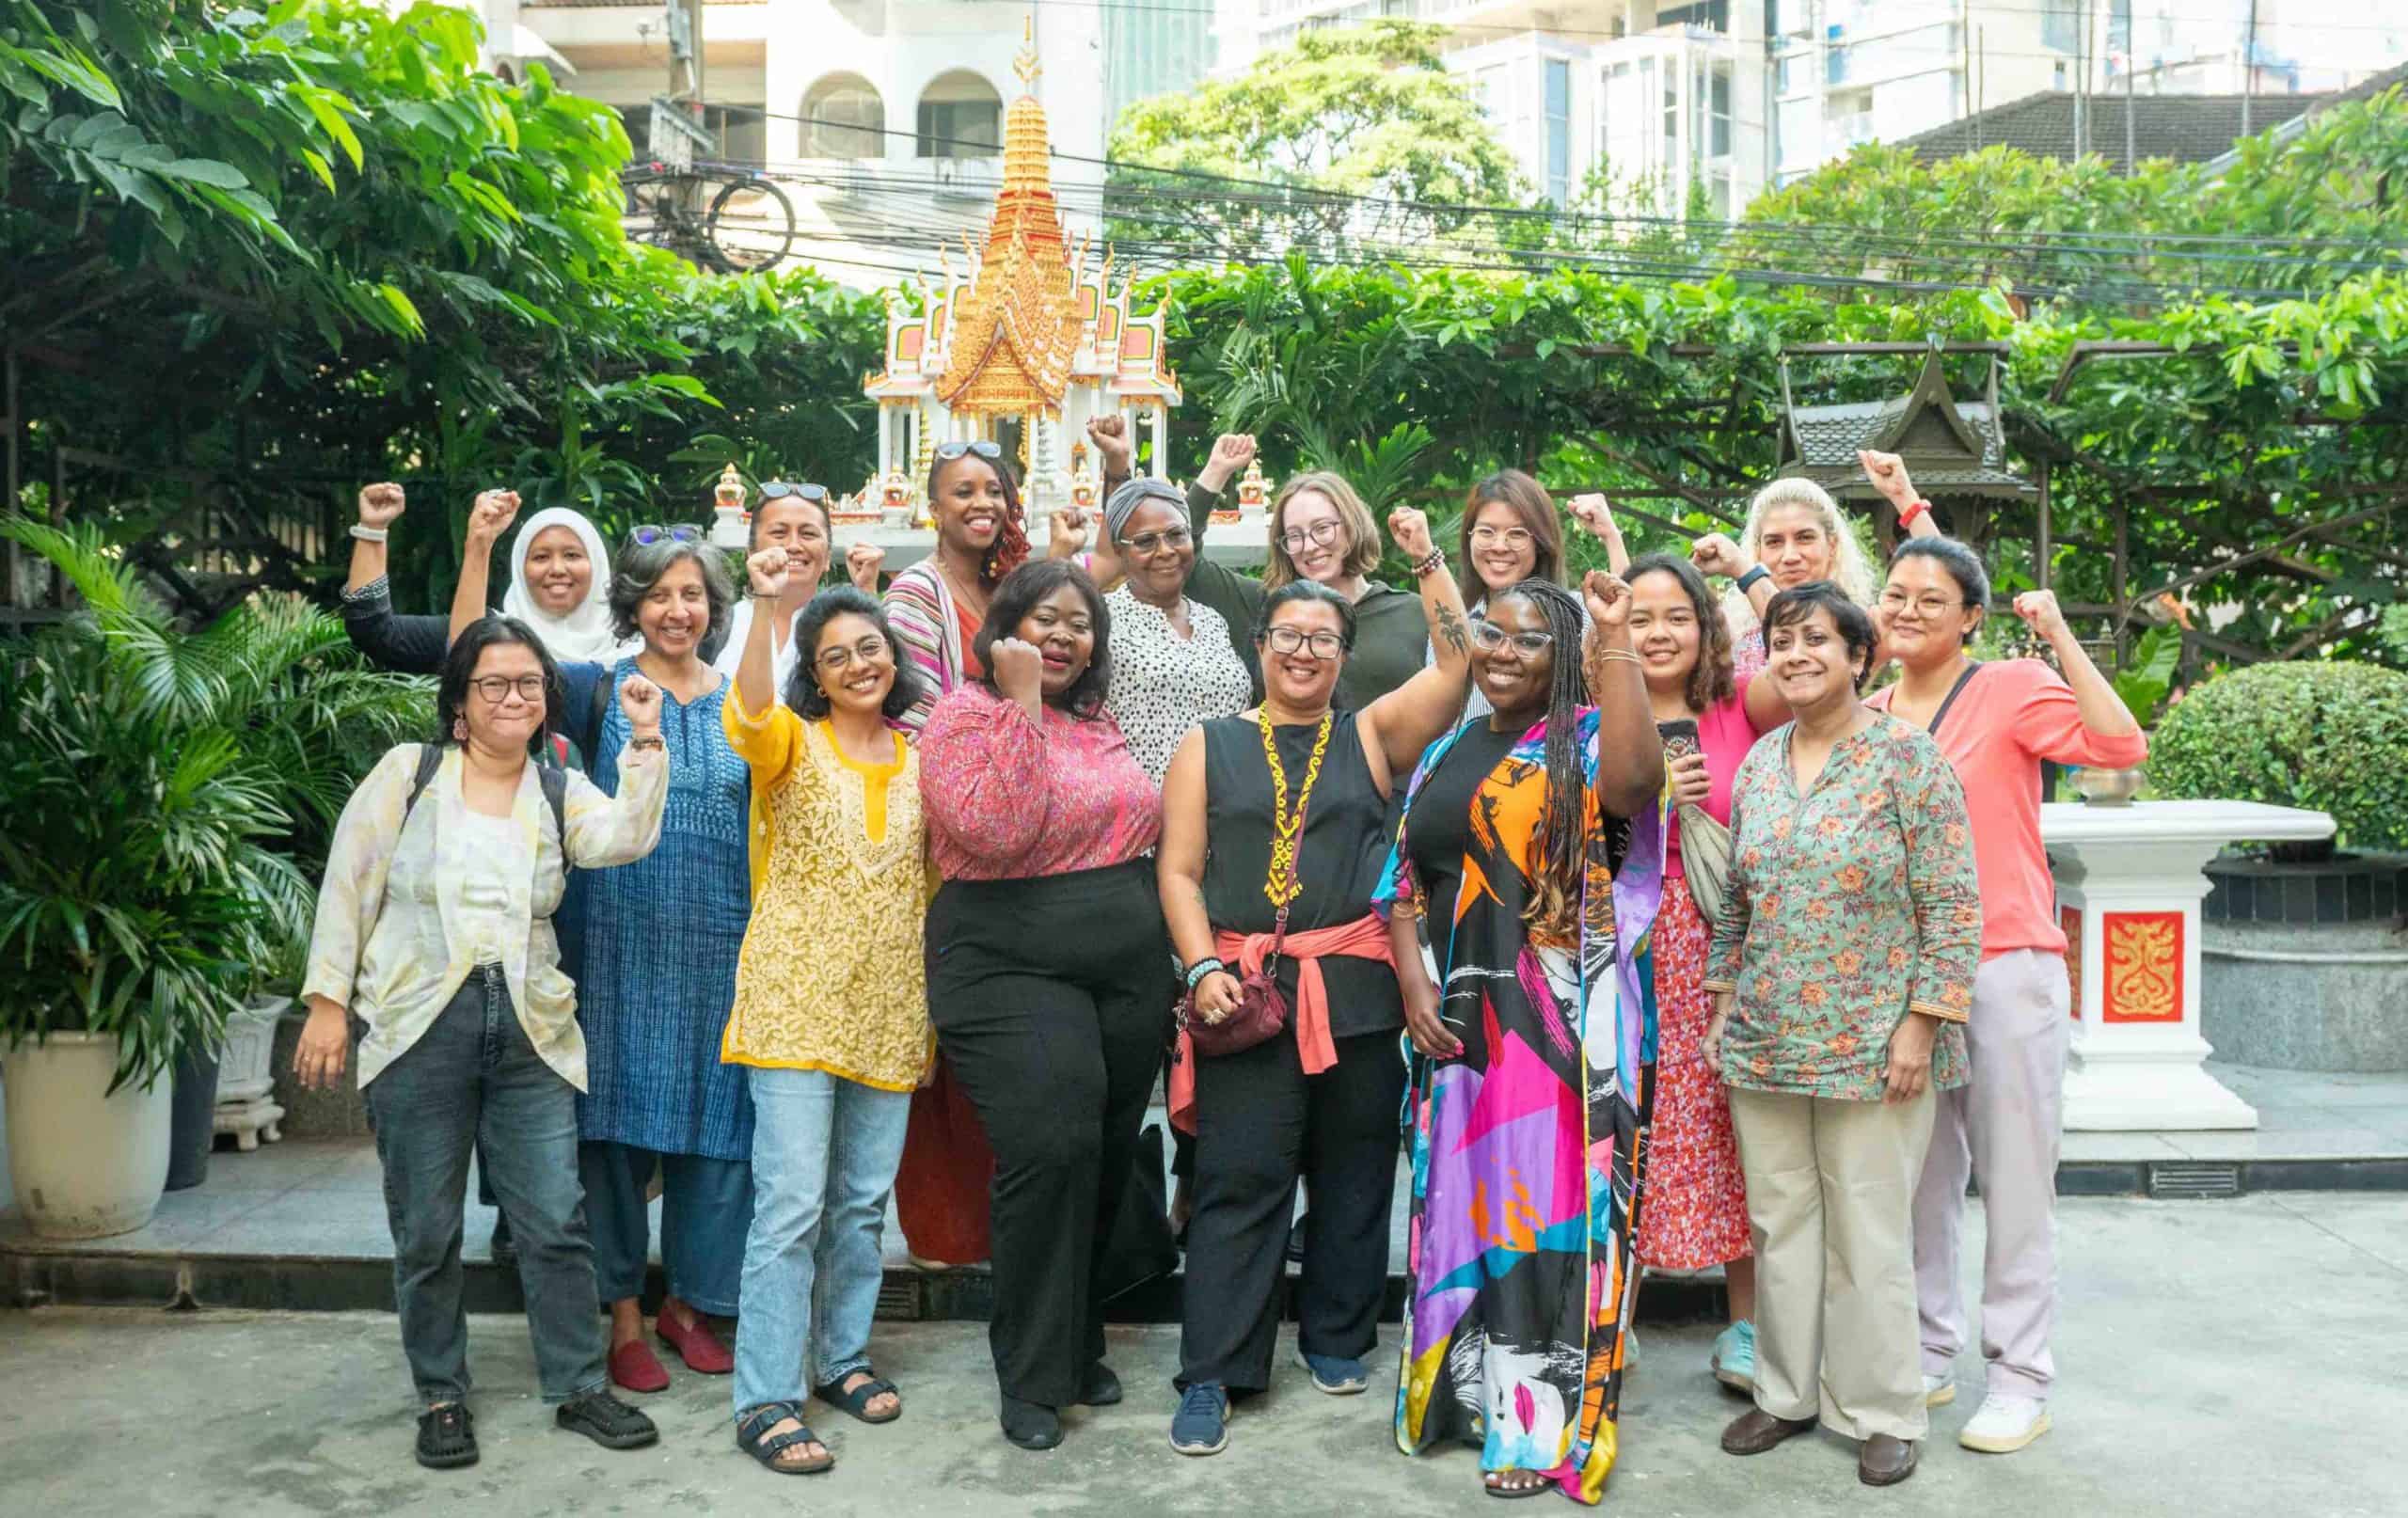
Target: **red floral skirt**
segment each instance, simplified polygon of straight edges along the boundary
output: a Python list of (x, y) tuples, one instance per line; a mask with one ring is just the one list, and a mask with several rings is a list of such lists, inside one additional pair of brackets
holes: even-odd
[(1657, 1071), (1652, 1131), (1637, 1222), (1636, 1251), (1640, 1263), (1665, 1270), (1692, 1271), (1723, 1264), (1751, 1254), (1744, 1183), (1723, 1084), (1704, 1065), (1700, 1050), (1712, 1002), (1703, 984), (1711, 935), (1681, 875), (1674, 872), (1664, 879), (1661, 909), (1653, 929), (1653, 958), (1659, 1021)]

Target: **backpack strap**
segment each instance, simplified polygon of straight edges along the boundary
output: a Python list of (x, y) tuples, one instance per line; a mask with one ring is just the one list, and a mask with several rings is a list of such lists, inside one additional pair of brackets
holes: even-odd
[(547, 764), (538, 767), (539, 783), (554, 823), (556, 839), (562, 849), (564, 872), (572, 867), (567, 854), (565, 825), (565, 803), (568, 777), (566, 769)]
[(443, 758), (444, 750), (441, 744), (428, 743), (421, 745), (418, 766), (404, 803), (404, 822), (438, 771)]
[(587, 768), (593, 770), (597, 762), (598, 744), (615, 684), (615, 664), (604, 666), (592, 688), (586, 719), (578, 733), (579, 747)]

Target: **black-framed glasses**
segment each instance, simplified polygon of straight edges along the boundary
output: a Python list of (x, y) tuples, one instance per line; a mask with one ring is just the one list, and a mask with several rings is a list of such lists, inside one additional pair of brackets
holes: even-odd
[(541, 673), (530, 673), (515, 677), (493, 675), (473, 678), (469, 683), (487, 704), (499, 705), (515, 689), (523, 699), (531, 703), (539, 701), (545, 696), (546, 681)]
[(1273, 652), (1289, 656), (1308, 649), (1312, 657), (1324, 661), (1338, 659), (1346, 650), (1341, 634), (1325, 630), (1316, 630), (1308, 634), (1292, 626), (1282, 625), (1269, 629), (1262, 640)]
[(891, 653), (891, 644), (883, 638), (875, 634), (865, 637), (850, 647), (839, 645), (821, 650), (814, 660), (819, 667), (832, 672), (841, 672), (849, 667), (856, 657), (865, 664), (876, 662), (880, 656)]
[(794, 497), (816, 504), (824, 503), (830, 497), (828, 489), (820, 484), (772, 480), (762, 482), (758, 488), (759, 498), (764, 502)]
[(1470, 637), (1473, 644), (1484, 652), (1496, 652), (1510, 642), (1521, 655), (1534, 656), (1545, 653), (1554, 643), (1553, 634), (1543, 631), (1511, 632), (1490, 622), (1475, 619), (1470, 624)]
[(971, 453), (990, 461), (1001, 460), (1003, 454), (1002, 445), (992, 441), (979, 439), (950, 441), (937, 445), (933, 457), (939, 461), (951, 461)]
[(1132, 538), (1118, 540), (1121, 546), (1139, 556), (1149, 557), (1165, 546), (1173, 551), (1184, 550), (1193, 543), (1193, 533), (1185, 526), (1169, 529), (1143, 533)]
[(672, 541), (687, 545), (696, 545), (703, 541), (702, 529), (687, 524), (665, 525), (648, 524), (636, 527), (630, 534), (631, 540), (638, 546), (650, 546), (664, 541)]
[(1314, 523), (1307, 528), (1288, 530), (1281, 534), (1280, 540), (1281, 546), (1292, 555), (1302, 550), (1308, 543), (1324, 546), (1334, 544), (1339, 539), (1341, 524), (1334, 517)]

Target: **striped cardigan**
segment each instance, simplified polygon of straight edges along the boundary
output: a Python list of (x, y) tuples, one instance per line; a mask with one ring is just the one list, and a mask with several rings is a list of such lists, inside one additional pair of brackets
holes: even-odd
[(956, 604), (949, 587), (929, 558), (909, 566), (893, 577), (883, 597), (888, 620), (903, 650), (923, 677), (919, 699), (895, 724), (915, 737), (926, 724), (939, 698), (963, 680), (963, 650)]

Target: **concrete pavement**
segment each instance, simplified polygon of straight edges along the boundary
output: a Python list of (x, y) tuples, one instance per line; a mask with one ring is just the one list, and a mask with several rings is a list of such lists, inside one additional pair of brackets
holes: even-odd
[[(656, 1449), (614, 1455), (556, 1430), (535, 1398), (524, 1328), (509, 1317), (472, 1320), (483, 1464), (463, 1473), (429, 1474), (410, 1461), (406, 1380), (389, 1315), (47, 1308), (0, 1315), (0, 1488), (7, 1511), (34, 1518), (276, 1515), (704, 1513), (923, 1514), (1423, 1514), (1492, 1512), (1468, 1450), (1403, 1459), (1390, 1442), (1395, 1331), (1387, 1329), (1370, 1396), (1325, 1399), (1284, 1362), (1275, 1392), (1240, 1411), (1227, 1455), (1186, 1461), (1165, 1447), (1176, 1328), (1115, 1329), (1113, 1357), (1131, 1392), (1120, 1408), (1074, 1415), (1065, 1446), (1035, 1456), (1000, 1440), (981, 1324), (880, 1324), (874, 1348), (909, 1401), (903, 1421), (875, 1430), (813, 1409), (841, 1463), (824, 1478), (773, 1478), (733, 1450), (725, 1382), (687, 1375), (645, 1404), (665, 1431)], [(1921, 1474), (1889, 1493), (1858, 1486), (1849, 1446), (1824, 1435), (1744, 1462), (1719, 1453), (1718, 1430), (1741, 1405), (1703, 1374), (1713, 1324), (1645, 1327), (1622, 1427), (1625, 1452), (1602, 1510), (1667, 1515), (1981, 1513), (2001, 1517), (2365, 1518), (2408, 1511), (2398, 1450), (2408, 1404), (2408, 1196), (2284, 1193), (2207, 1203), (2073, 1198), (2064, 1202), (2066, 1303), (2054, 1432), (2016, 1457), (1975, 1457), (1952, 1442), (1981, 1396), (1978, 1359), (1959, 1364), (1960, 1400), (1939, 1412)], [(1978, 1207), (1968, 1242), (1978, 1260)]]

